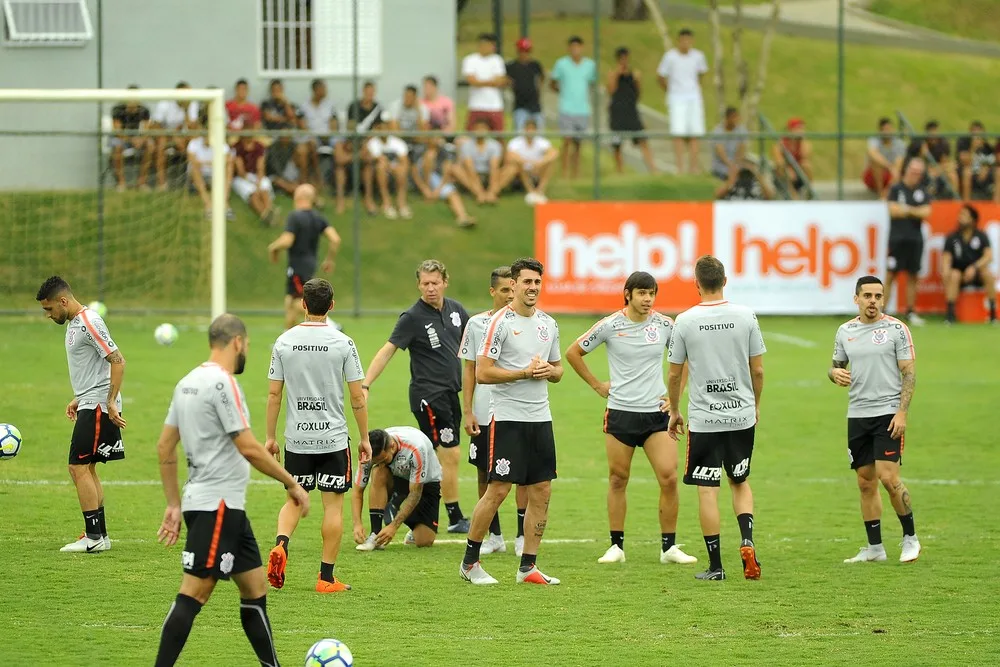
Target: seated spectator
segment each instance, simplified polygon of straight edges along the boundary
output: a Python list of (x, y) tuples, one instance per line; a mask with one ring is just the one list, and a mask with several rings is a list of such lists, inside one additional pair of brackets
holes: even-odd
[[(300, 108), (303, 128), (309, 131), (310, 135), (298, 138), (297, 142), (300, 148), (297, 152), (298, 166), (302, 173), (301, 181), (311, 183), (319, 194), (323, 191), (318, 148), (329, 143), (331, 133), (337, 131), (338, 124), (334, 102), (327, 96), (327, 84), (318, 78), (311, 82), (312, 96)], [(316, 205), (323, 207), (322, 200), (318, 199)]]
[(959, 188), (956, 171), (952, 166), (950, 157), (951, 151), (948, 140), (938, 135), (939, 125), (937, 121), (932, 120), (925, 123), (925, 135), (914, 137), (909, 144), (904, 162), (904, 169), (909, 160), (916, 157), (923, 157), (928, 166), (924, 185), (935, 199), (943, 198), (948, 196), (949, 184), (956, 194)]
[[(195, 129), (199, 126), (200, 109), (197, 101), (162, 100), (158, 102), (152, 113), (150, 127), (162, 130), (174, 130), (189, 131)], [(158, 136), (156, 140), (156, 166), (158, 190), (163, 191), (167, 189), (166, 167), (168, 153), (172, 148), (181, 156), (185, 156), (190, 137), (186, 136)], [(190, 89), (190, 85), (185, 82), (178, 82), (176, 89)]]
[(249, 85), (246, 79), (238, 79), (234, 87), (234, 97), (226, 102), (226, 107), (228, 118), (228, 128), (234, 131), (247, 130), (259, 127), (261, 122), (261, 112), (257, 105), (249, 100)]
[(506, 66), (502, 58), (497, 52), (497, 36), (487, 33), (481, 33), (478, 39), (478, 51), (464, 57), (461, 66), (461, 75), (470, 86), (467, 103), (469, 112), (467, 119), (466, 130), (472, 130), (479, 120), (485, 120), (490, 129), (497, 132), (504, 131), (504, 107), (503, 90), (507, 85)]
[(719, 188), (718, 193), (726, 192), (731, 188), (744, 161), (748, 144), (746, 128), (741, 124), (740, 111), (734, 107), (727, 107), (724, 114), (724, 120), (713, 129), (712, 152), (711, 174), (725, 183)]
[(775, 165), (774, 169), (775, 175), (784, 185), (792, 199), (799, 199), (802, 195), (806, 185), (788, 159), (789, 154), (798, 165), (801, 171), (810, 182), (813, 178), (813, 168), (811, 160), (813, 150), (811, 141), (802, 136), (806, 129), (805, 122), (800, 118), (790, 118), (785, 127), (791, 135), (782, 138), (772, 149), (772, 155)]
[[(437, 77), (429, 75), (423, 78), (423, 95), (421, 101), (424, 107), (428, 110), (429, 118), (429, 125), (431, 129), (451, 133), (456, 131), (457, 121), (454, 101), (449, 97), (439, 92)], [(452, 138), (446, 136), (446, 141)]]
[(974, 207), (967, 204), (959, 211), (958, 228), (945, 239), (941, 254), (942, 264), (941, 273), (944, 285), (947, 308), (946, 323), (956, 322), (956, 303), (962, 289), (968, 287), (983, 289), (988, 301), (988, 310), (991, 323), (996, 323), (996, 278), (991, 269), (993, 254), (989, 238), (985, 233), (978, 229), (979, 213)]
[(234, 161), (235, 173), (232, 184), (233, 191), (251, 207), (265, 225), (271, 225), (276, 212), (273, 206), (273, 187), (266, 175), (266, 148), (252, 136), (242, 136), (234, 147), (235, 157)]
[[(641, 90), (641, 73), (637, 70), (633, 70), (629, 62), (629, 50), (625, 47), (621, 47), (616, 50), (617, 67), (609, 72), (606, 89), (610, 96), (609, 111), (609, 127), (614, 132), (640, 132), (644, 129), (638, 108), (638, 102)], [(630, 140), (641, 149), (644, 161), (649, 172), (656, 173), (653, 156), (646, 138), (640, 135), (633, 135)], [(615, 134), (612, 138), (612, 145), (618, 173), (624, 173), (624, 164), (622, 152), (623, 137)]]
[(265, 155), (265, 174), (275, 188), (291, 196), (300, 182), (300, 171), (294, 160), (296, 148), (291, 136), (279, 136), (267, 149)]
[(404, 90), (402, 98), (389, 105), (388, 112), (391, 121), (391, 127), (408, 145), (411, 161), (415, 164), (420, 160), (426, 150), (434, 150), (433, 146), (426, 137), (416, 137), (413, 133), (429, 130), (430, 113), (420, 102), (417, 96), (417, 88), (412, 85), (407, 85)]
[[(206, 218), (211, 218), (211, 204), (210, 191), (213, 186), (220, 185), (212, 183), (212, 161), (215, 148), (208, 137), (197, 136), (191, 139), (187, 146), (188, 166), (188, 173), (195, 189), (200, 196), (204, 205)], [(226, 176), (224, 185), (227, 208), (226, 216), (229, 221), (235, 217), (233, 211), (228, 205), (233, 174), (233, 150), (228, 145), (224, 145), (223, 149), (226, 153)], [(195, 129), (199, 129), (207, 124), (203, 117)]]
[(731, 201), (755, 201), (774, 200), (775, 192), (771, 186), (761, 174), (756, 164), (749, 160), (744, 159), (736, 172), (734, 179), (723, 186), (729, 188), (724, 191), (716, 191), (717, 199)]
[[(409, 170), (408, 147), (403, 140), (395, 136), (374, 136), (366, 141), (366, 147), (373, 161), (373, 169), (382, 201), (384, 215), (389, 219), (403, 218), (408, 219), (412, 218), (412, 213), (407, 204), (407, 197)], [(382, 132), (388, 130), (388, 119), (381, 116), (373, 121), (371, 128), (372, 132)], [(390, 194), (390, 175), (394, 182), (396, 193), (394, 207)], [(372, 190), (371, 183), (366, 183), (366, 190), (370, 198)]]
[[(459, 192), (453, 183), (454, 152), (453, 148), (432, 153), (426, 152), (411, 168), (412, 177), (417, 188), (427, 201), (434, 201), (439, 199), (445, 201), (455, 216), (457, 225), (462, 228), (475, 226), (476, 220), (469, 216)], [(426, 180), (422, 174), (430, 174)]]
[[(458, 147), (458, 162), (453, 171), (455, 180), (461, 184), (475, 196), (478, 203), (495, 203), (502, 188), (500, 167), (503, 154), (503, 148), (499, 141), (489, 136), (490, 122), (487, 118), (480, 118), (474, 126), (475, 132), (474, 140), (466, 141)], [(512, 173), (507, 181), (508, 184), (513, 177)]]
[[(550, 88), (559, 94), (559, 105), (558, 126), (560, 131), (567, 134), (577, 134), (586, 132), (589, 126), (592, 113), (590, 102), (591, 88), (597, 81), (597, 70), (593, 60), (583, 56), (583, 39), (573, 35), (568, 41), (568, 55), (563, 56), (555, 63), (551, 75)], [(579, 172), (581, 138), (577, 136), (564, 136), (562, 148), (562, 174), (574, 180)]]
[(516, 42), (517, 58), (506, 63), (506, 73), (509, 84), (513, 92), (513, 118), (515, 129), (519, 132), (523, 131), (526, 122), (530, 119), (535, 121), (536, 128), (544, 127), (544, 116), (542, 112), (540, 98), (545, 78), (544, 66), (532, 56), (532, 41), (525, 37)]
[(524, 124), (524, 135), (514, 138), (507, 144), (506, 161), (513, 169), (526, 193), (525, 202), (531, 205), (547, 202), (546, 191), (552, 171), (552, 166), (560, 154), (547, 138), (537, 135), (537, 127), (534, 119), (528, 118)]
[(274, 79), (270, 82), (269, 89), (270, 97), (261, 103), (260, 110), (264, 128), (268, 130), (281, 130), (298, 128), (300, 115), (298, 108), (285, 97), (282, 80)]
[(880, 198), (884, 198), (890, 186), (900, 179), (903, 160), (906, 150), (906, 145), (900, 137), (896, 136), (890, 119), (884, 117), (878, 120), (879, 136), (869, 138), (867, 142), (867, 150), (866, 165), (862, 175), (862, 179), (867, 188)]
[[(147, 182), (149, 168), (153, 157), (154, 144), (150, 137), (123, 134), (111, 136), (112, 159), (117, 182), (117, 190), (123, 193), (126, 189), (126, 181), (124, 169), (124, 153), (127, 148), (132, 148), (140, 154), (140, 168), (138, 178), (138, 188), (146, 192), (150, 189)], [(148, 108), (135, 101), (127, 101), (112, 108), (111, 114), (114, 130), (145, 130), (149, 127), (150, 115)], [(129, 85), (130, 90), (138, 89), (137, 85)]]
[(985, 126), (979, 121), (975, 121), (970, 124), (970, 135), (959, 139), (956, 143), (960, 183), (960, 195), (965, 202), (975, 199), (987, 200), (991, 198), (996, 183), (995, 172), (996, 161), (995, 150), (985, 135)]
[[(355, 150), (355, 140), (347, 138), (334, 139), (334, 173), (336, 200), (336, 214), (342, 214), (346, 209), (345, 195), (349, 177), (352, 173)], [(359, 151), (361, 183), (368, 184), (363, 192), (365, 207), (369, 214), (376, 215), (378, 210), (373, 198), (373, 193), (370, 187), (372, 180), (372, 159), (365, 144), (361, 144)]]
[(371, 81), (366, 81), (363, 85), (361, 97), (350, 104), (348, 109), (347, 118), (348, 129), (352, 131), (364, 132), (370, 129), (372, 125), (381, 114), (383, 110), (376, 98), (376, 91), (375, 84)]

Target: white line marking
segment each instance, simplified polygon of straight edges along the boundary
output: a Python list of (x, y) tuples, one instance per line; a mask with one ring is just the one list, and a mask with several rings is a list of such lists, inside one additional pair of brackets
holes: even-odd
[(814, 348), (818, 345), (813, 341), (795, 336), (774, 332), (766, 331), (768, 332), (763, 332), (767, 339), (805, 348)]

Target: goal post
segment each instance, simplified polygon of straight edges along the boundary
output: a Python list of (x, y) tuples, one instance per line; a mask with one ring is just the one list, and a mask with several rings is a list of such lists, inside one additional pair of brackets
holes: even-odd
[[(210, 308), (213, 319), (226, 311), (226, 260), (227, 206), (225, 185), (227, 176), (227, 151), (217, 149), (226, 146), (226, 118), (224, 92), (220, 89), (0, 89), (0, 108), (11, 103), (121, 103), (132, 101), (151, 105), (161, 101), (192, 102), (204, 103), (207, 107), (207, 133), (212, 149), (210, 204)], [(97, 128), (93, 130), (76, 132), (77, 135), (116, 134)], [(19, 134), (19, 127), (0, 127), (4, 134)], [(54, 169), (59, 167), (59, 155), (51, 155)], [(44, 184), (32, 184), (33, 189), (44, 190)], [(1, 212), (9, 218), (12, 206)], [(61, 134), (56, 128), (52, 128), (52, 135)], [(9, 193), (0, 191), (0, 200)], [(33, 134), (46, 134), (35, 129)], [(73, 276), (66, 275), (67, 280), (73, 281)], [(10, 226), (17, 227), (15, 220)]]

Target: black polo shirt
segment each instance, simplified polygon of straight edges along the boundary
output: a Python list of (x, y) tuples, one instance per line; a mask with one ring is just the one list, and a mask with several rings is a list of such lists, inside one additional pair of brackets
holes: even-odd
[(469, 315), (459, 302), (445, 297), (442, 309), (438, 310), (421, 299), (401, 314), (388, 341), (400, 349), (409, 350), (411, 379), (409, 387), (410, 411), (419, 412), (421, 399), (429, 401), (444, 394), (460, 392), (462, 387), (462, 366), (458, 356), (461, 340)]
[[(931, 203), (931, 197), (922, 185), (911, 188), (907, 186), (901, 181), (891, 186), (887, 196), (887, 201), (902, 204), (906, 204), (912, 207), (922, 207)], [(922, 233), (921, 228), (923, 219), (912, 215), (908, 215), (897, 218), (891, 218), (889, 236), (891, 240), (905, 239), (916, 240), (922, 239)]]
[(960, 230), (953, 233), (946, 238), (942, 252), (952, 256), (952, 268), (960, 270), (964, 270), (982, 259), (986, 249), (990, 247), (990, 240), (984, 232), (977, 229), (967, 239)]

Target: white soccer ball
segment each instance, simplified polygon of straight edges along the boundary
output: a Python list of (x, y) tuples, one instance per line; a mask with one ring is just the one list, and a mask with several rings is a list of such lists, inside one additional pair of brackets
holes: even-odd
[(14, 426), (10, 424), (0, 424), (0, 460), (6, 460), (14, 458), (19, 452), (22, 442), (22, 438), (18, 429)]
[(103, 302), (99, 301), (94, 301), (89, 303), (87, 307), (91, 310), (95, 312), (99, 317), (104, 318), (107, 313), (107, 307)]
[(316, 642), (308, 651), (305, 662), (305, 667), (353, 667), (353, 656), (349, 648), (339, 640), (327, 638)]
[(168, 346), (172, 345), (178, 339), (178, 332), (175, 326), (169, 323), (162, 323), (154, 330), (154, 337), (157, 343), (161, 345)]

